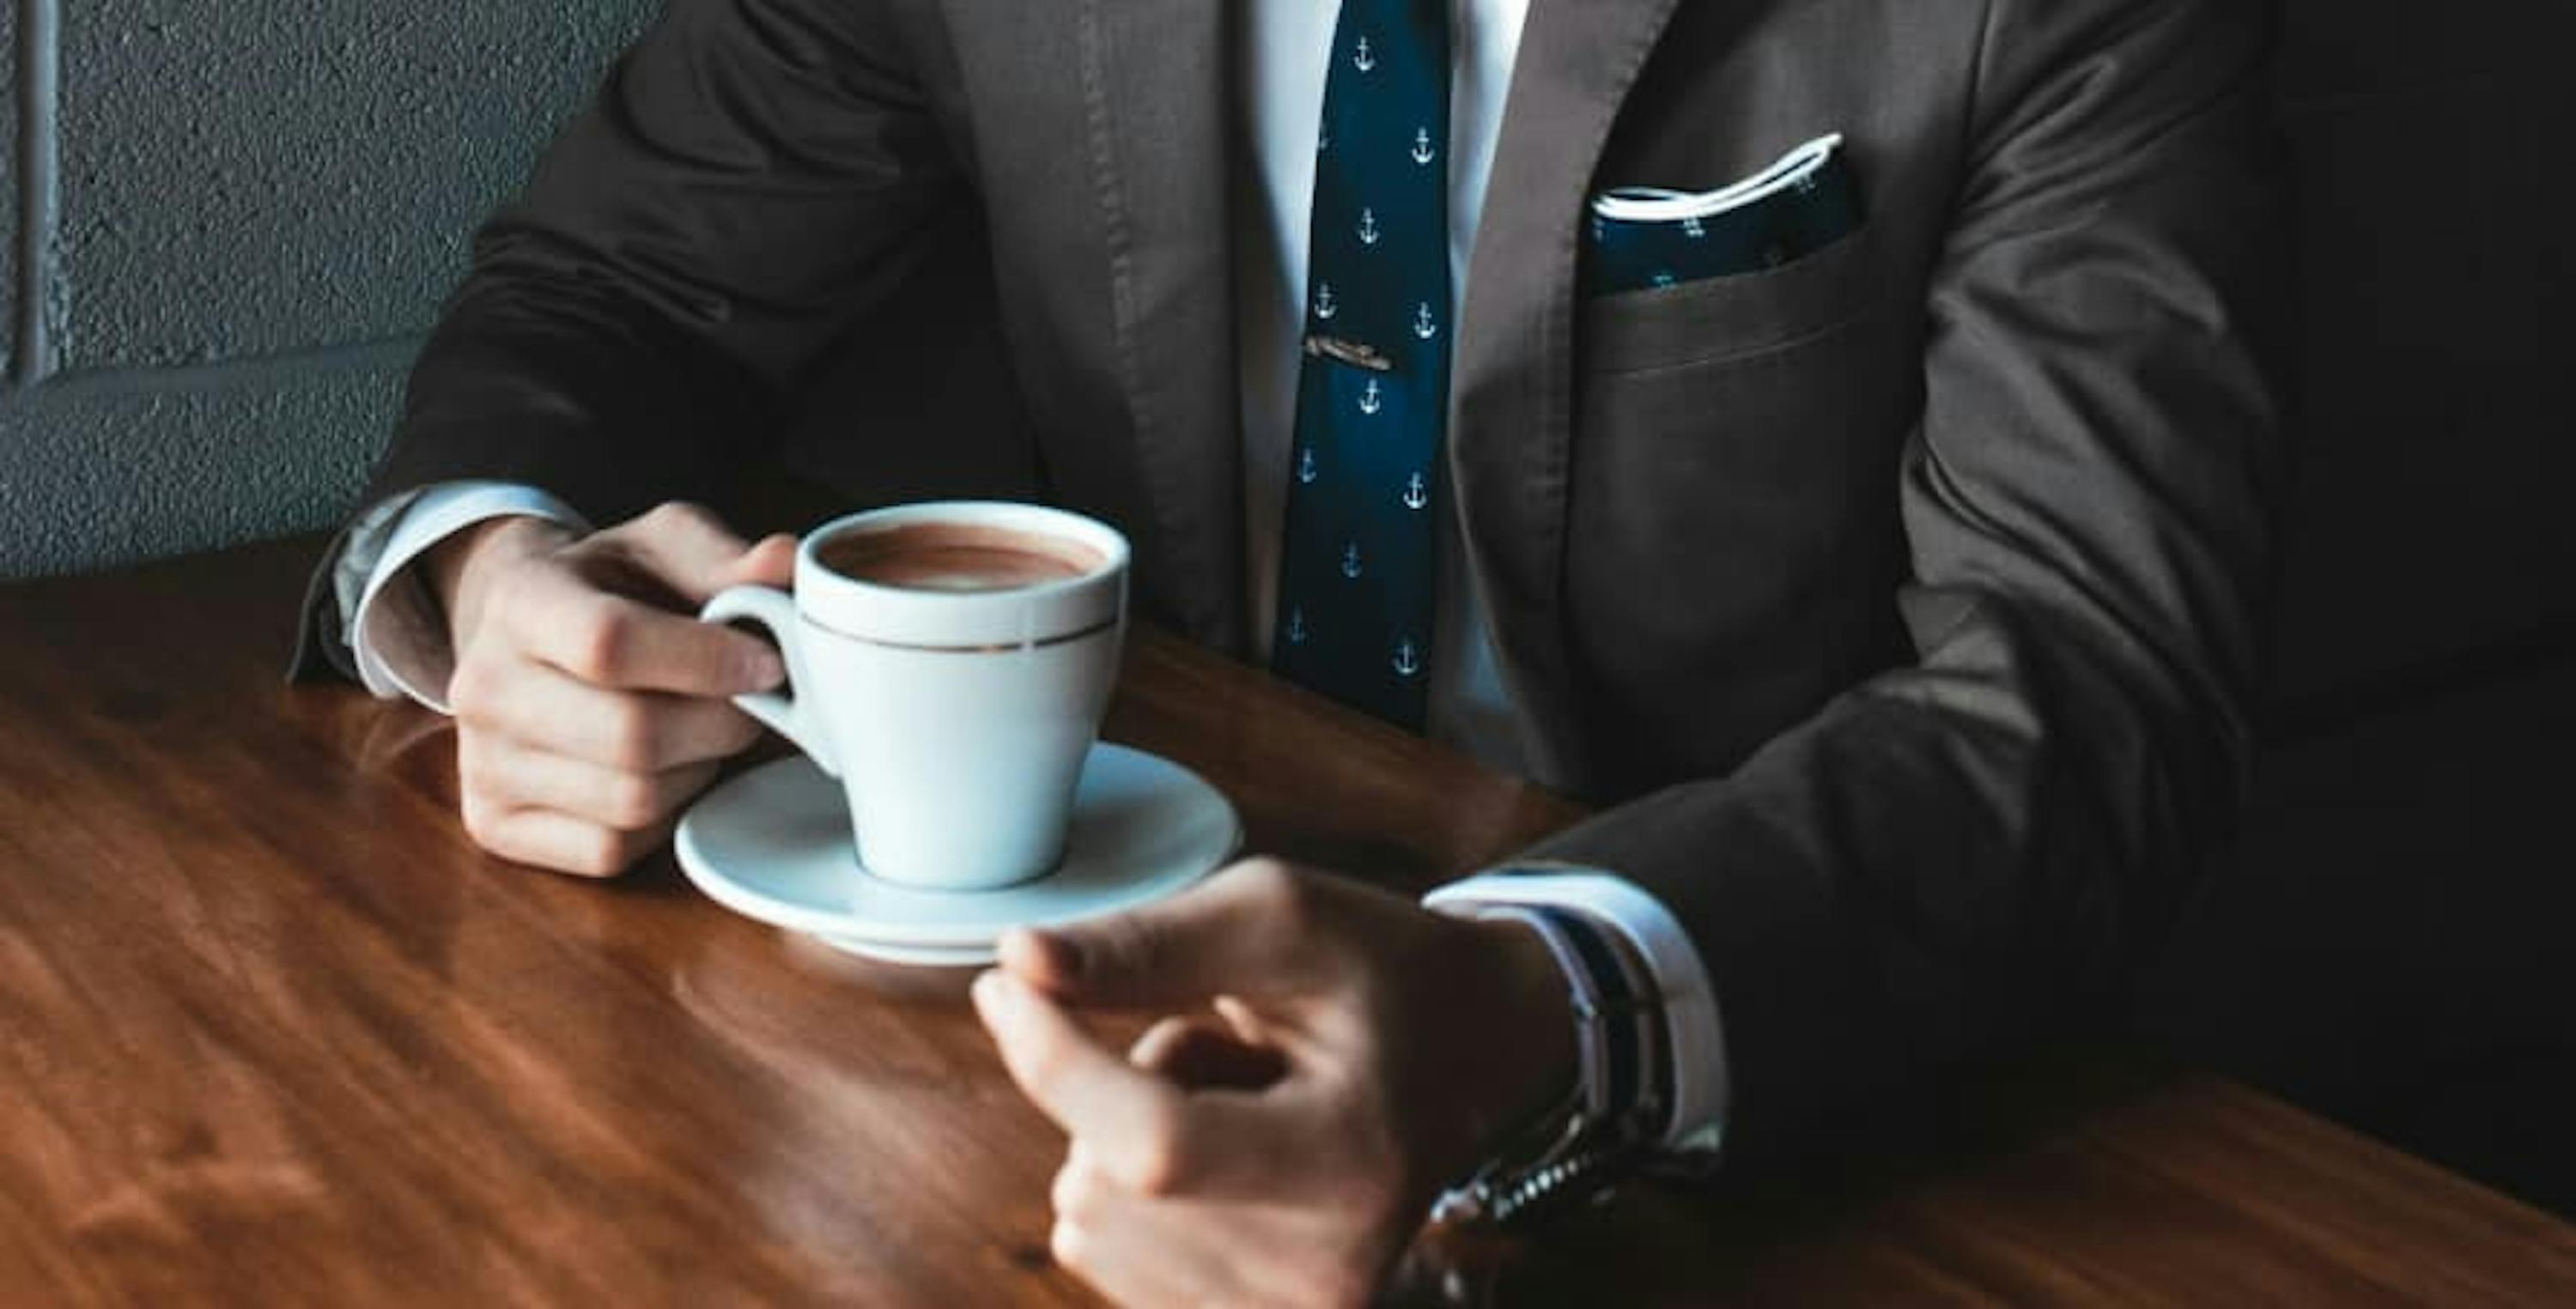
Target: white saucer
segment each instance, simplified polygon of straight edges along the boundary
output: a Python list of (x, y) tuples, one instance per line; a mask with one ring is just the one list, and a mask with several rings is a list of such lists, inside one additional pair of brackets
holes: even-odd
[(1016, 886), (981, 892), (942, 892), (893, 883), (867, 873), (857, 860), (841, 786), (801, 755), (777, 761), (732, 778), (696, 802), (678, 827), (674, 844), (683, 873), (713, 900), (748, 917), (810, 935), (845, 951), (900, 964), (973, 967), (993, 961), (995, 940), (1010, 927), (1048, 925), (1140, 906), (1186, 888), (1219, 867), (1241, 843), (1240, 821), (1226, 797), (1194, 773), (1168, 760), (1127, 747), (1095, 743), (1078, 784), (1064, 861), (1052, 872)]

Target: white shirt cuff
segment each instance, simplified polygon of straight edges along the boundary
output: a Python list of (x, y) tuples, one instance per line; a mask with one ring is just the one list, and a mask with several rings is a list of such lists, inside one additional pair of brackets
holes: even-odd
[(382, 699), (406, 696), (440, 713), (449, 712), (446, 690), (455, 665), (452, 641), (424, 581), (411, 565), (428, 550), (467, 527), (501, 516), (531, 516), (588, 531), (581, 516), (560, 500), (535, 487), (501, 482), (462, 481), (441, 484), (422, 491), (394, 526), (348, 622), (347, 640), (366, 689)]
[(1423, 899), (1426, 907), (1453, 912), (1494, 904), (1541, 906), (1571, 912), (1619, 934), (1645, 963), (1661, 996), (1674, 1068), (1674, 1112), (1662, 1147), (1675, 1152), (1714, 1155), (1721, 1142), (1731, 1096), (1731, 1083), (1719, 1008), (1702, 959), (1679, 920), (1650, 892), (1611, 873), (1574, 866), (1526, 865), (1544, 871), (1483, 873), (1436, 889)]

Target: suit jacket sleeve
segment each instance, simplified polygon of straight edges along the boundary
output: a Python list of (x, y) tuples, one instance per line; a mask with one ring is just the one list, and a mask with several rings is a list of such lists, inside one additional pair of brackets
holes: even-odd
[[(812, 361), (902, 281), (933, 226), (968, 199), (962, 173), (931, 119), (916, 73), (917, 38), (883, 4), (826, 0), (674, 0), (549, 151), (521, 197), (477, 234), (471, 270), (415, 365), (402, 420), (363, 500), (369, 504), (440, 481), (486, 478), (543, 487), (600, 524), (620, 520), (663, 499), (703, 495), (772, 448), (779, 400)], [(307, 607), (303, 667), (335, 642), (328, 586), (316, 586)]]
[(2268, 81), (2269, 7), (2228, 0), (2156, 5), (1994, 0), (1968, 128), (1972, 165), (1930, 293), (1926, 407), (1902, 457), (1901, 505), (1913, 576), (1897, 598), (1917, 659), (1848, 691), (1729, 775), (1654, 792), (1551, 840), (1532, 854), (1619, 870), (1674, 907), (1705, 957), (1722, 1013), (1735, 1091), (1728, 1149), (1768, 1153), (1851, 1117), (1863, 1102), (2007, 1050), (2109, 993), (2157, 942), (2242, 804), (2259, 609), (2275, 550), (2268, 504), (2285, 462), (2270, 366), (2285, 265)]

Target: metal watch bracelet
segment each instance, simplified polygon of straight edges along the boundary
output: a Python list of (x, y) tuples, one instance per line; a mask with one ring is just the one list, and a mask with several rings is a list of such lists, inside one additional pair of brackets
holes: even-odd
[[(1567, 977), (1576, 1023), (1580, 1070), (1569, 1095), (1513, 1133), (1502, 1150), (1436, 1200), (1430, 1216), (1435, 1223), (1511, 1223), (1580, 1196), (1594, 1195), (1626, 1173), (1625, 1165), (1644, 1154), (1655, 1138), (1667, 1097), (1661, 1092), (1669, 1060), (1662, 1048), (1660, 1000), (1605, 940), (1579, 938), (1587, 930), (1559, 910), (1503, 903), (1481, 907), (1477, 917), (1521, 922), (1541, 938)], [(1628, 1023), (1625, 1069), (1614, 1070), (1612, 1023)], [(1604, 970), (1615, 970), (1619, 995), (1604, 995)]]

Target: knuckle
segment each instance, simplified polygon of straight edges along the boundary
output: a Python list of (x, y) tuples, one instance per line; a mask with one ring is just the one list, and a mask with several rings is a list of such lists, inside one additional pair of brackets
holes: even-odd
[(1239, 870), (1240, 890), (1270, 920), (1287, 929), (1295, 929), (1307, 923), (1313, 917), (1315, 888), (1310, 880), (1297, 874), (1288, 863), (1267, 857), (1247, 861)]
[(1182, 1189), (1182, 1180), (1176, 1156), (1167, 1147), (1147, 1146), (1136, 1151), (1127, 1163), (1123, 1181), (1139, 1195), (1150, 1198), (1170, 1198)]
[(633, 558), (633, 540), (643, 529), (643, 520), (639, 519), (588, 535), (565, 549), (560, 556), (546, 565), (560, 570), (559, 580), (582, 590), (597, 589), (595, 580), (604, 570), (623, 566)]
[(1256, 857), (1245, 861), (1236, 869), (1234, 875), (1243, 893), (1258, 900), (1278, 902), (1292, 899), (1298, 894), (1298, 880), (1285, 862), (1271, 857)]
[(1049, 1237), (1049, 1252), (1056, 1263), (1070, 1269), (1086, 1268), (1088, 1242), (1080, 1227), (1073, 1223), (1058, 1221), (1051, 1229)]
[(638, 524), (655, 533), (678, 531), (701, 531), (716, 525), (716, 516), (703, 505), (683, 500), (674, 500), (661, 503), (645, 514)]
[(499, 854), (503, 837), (500, 809), (475, 786), (467, 785), (460, 800), (460, 822), (469, 839), (488, 852)]
[(1089, 1176), (1089, 1170), (1069, 1162), (1057, 1172), (1050, 1189), (1050, 1207), (1059, 1218), (1078, 1220), (1089, 1216), (1096, 1201), (1096, 1185)]
[(514, 561), (495, 566), (484, 583), (482, 601), (488, 613), (505, 616), (515, 614), (524, 604), (531, 567), (526, 561)]
[(615, 827), (629, 831), (649, 827), (661, 818), (665, 809), (662, 789), (652, 776), (620, 772), (611, 781), (606, 799), (609, 820)]
[(632, 861), (627, 838), (621, 833), (605, 829), (591, 831), (581, 843), (568, 871), (587, 877), (606, 878), (620, 874)]
[(659, 810), (658, 821), (676, 826), (676, 816), (683, 807), (712, 788), (722, 773), (721, 767), (713, 763), (703, 763), (674, 772), (662, 774), (657, 781)]
[(720, 520), (713, 510), (702, 504), (692, 501), (677, 500), (668, 502), (663, 506), (672, 516), (674, 521), (694, 526), (716, 526)]
[(461, 659), (449, 683), (450, 708), (463, 730), (490, 733), (506, 730), (514, 711), (520, 671), (516, 661), (499, 652), (468, 650)]
[(459, 813), (469, 832), (479, 839), (496, 831), (511, 808), (510, 797), (502, 775), (479, 750), (470, 750), (461, 746), (458, 759)]
[(1182, 1134), (1178, 1117), (1167, 1105), (1154, 1109), (1136, 1148), (1125, 1155), (1123, 1182), (1137, 1193), (1150, 1197), (1170, 1197), (1182, 1191), (1188, 1184), (1193, 1152), (1188, 1149)]
[(747, 749), (757, 742), (767, 729), (762, 723), (728, 703), (718, 701), (715, 705), (716, 724), (711, 730), (711, 736), (723, 754), (729, 756)]
[(455, 760), (461, 788), (469, 795), (480, 787), (491, 774), (493, 766), (494, 734), (462, 719), (461, 714), (456, 732)]
[(611, 768), (630, 773), (649, 772), (656, 761), (658, 729), (655, 715), (642, 704), (628, 701), (608, 709), (604, 729), (606, 762)]
[(449, 682), (448, 695), (452, 712), (461, 723), (471, 724), (484, 722), (494, 698), (494, 679), (489, 661), (479, 656), (476, 647), (460, 651), (458, 662)]
[(508, 562), (495, 568), (483, 587), (479, 620), (473, 623), (468, 640), (459, 655), (469, 655), (489, 647), (511, 644), (537, 620), (541, 620), (545, 610), (542, 587), (549, 577), (549, 570), (561, 566), (547, 560), (531, 559)]
[(601, 609), (579, 621), (575, 629), (571, 671), (583, 679), (597, 683), (613, 681), (621, 672), (630, 651), (634, 635), (632, 621), (615, 609)]

